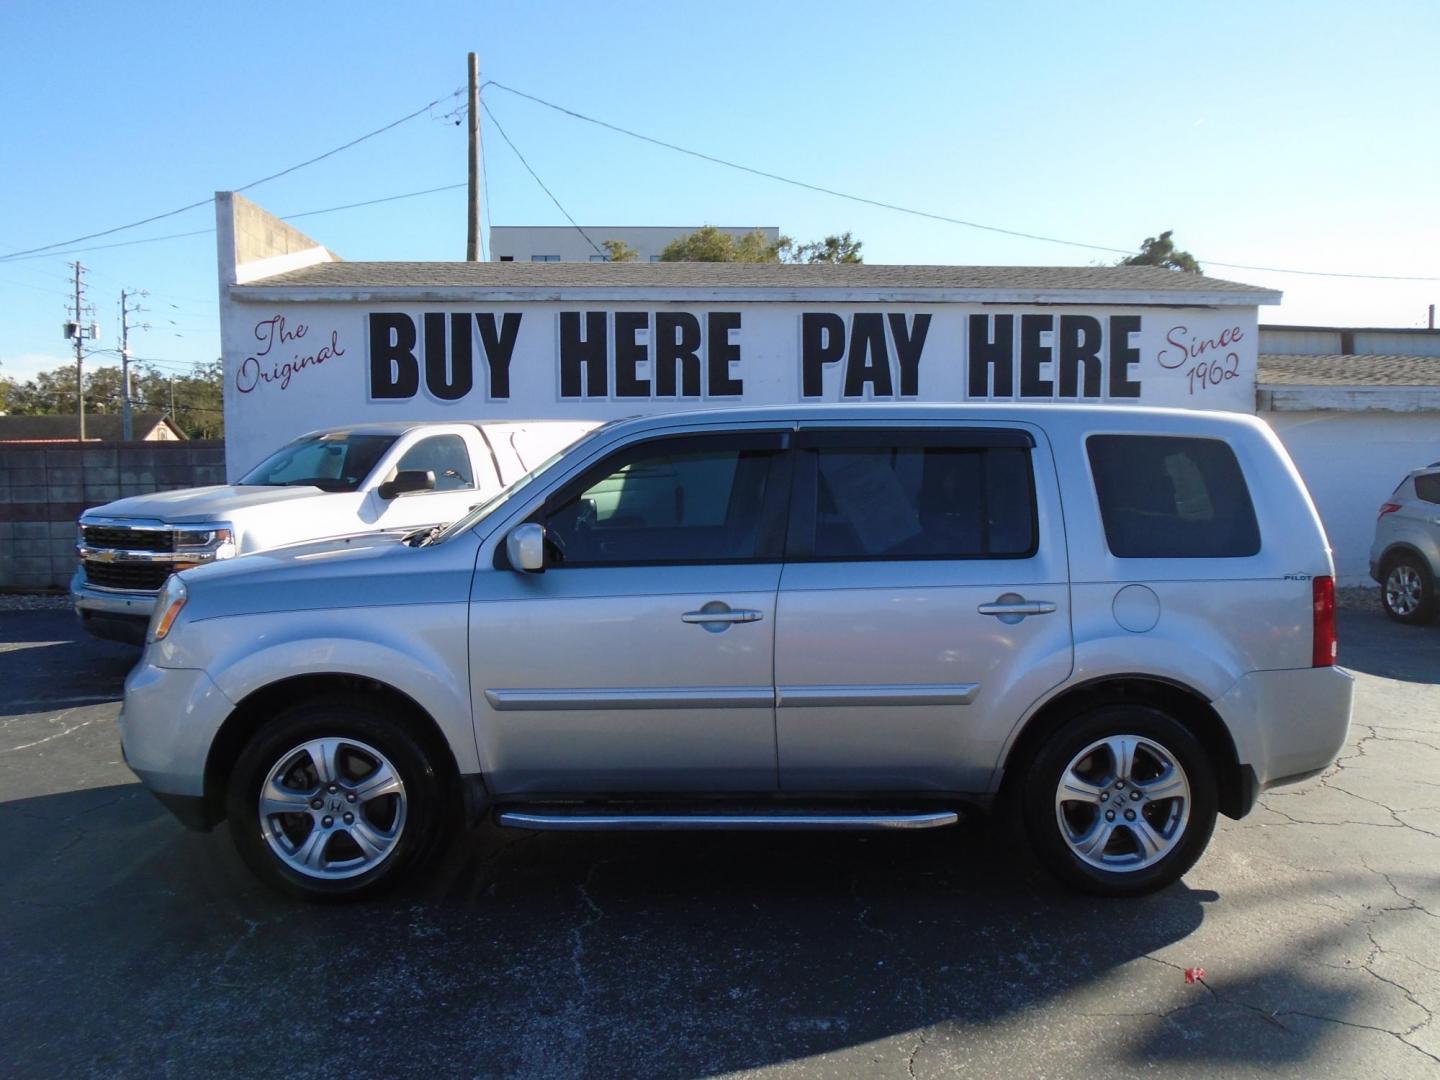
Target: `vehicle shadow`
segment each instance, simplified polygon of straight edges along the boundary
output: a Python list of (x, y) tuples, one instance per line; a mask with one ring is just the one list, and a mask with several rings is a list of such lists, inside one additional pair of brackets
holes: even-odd
[[(8, 1033), (0, 1058), (7, 1071), (154, 1073), (165, 1061), (189, 1071), (325, 1073), (363, 1061), (366, 1073), (404, 1075), (433, 1071), (486, 1075), (697, 1077), (828, 1055), (843, 1073), (873, 1073), (883, 1046), (941, 1025), (952, 1039), (1016, 1019), (1107, 979), (1116, 968), (1182, 941), (1199, 927), (1216, 896), (1179, 886), (1137, 901), (1109, 902), (1066, 894), (1034, 880), (988, 831), (973, 827), (907, 835), (534, 834), (484, 827), (456, 841), (431, 879), (385, 899), (351, 905), (310, 905), (283, 900), (259, 886), (239, 862), (226, 834), (185, 834), (138, 784), (119, 785), (0, 803), (1, 935), (0, 1016)], [(1319, 1045), (1301, 1033), (1277, 1051), (1302, 1060)], [(1234, 1050), (1189, 1046), (1191, 1057), (1234, 1062)], [(1173, 964), (1156, 978), (1183, 986)]]
[(105, 701), (120, 700), (125, 677), (138, 660), (141, 651), (134, 646), (90, 638), (72, 613), (44, 610), (5, 612), (0, 619), (0, 711), (18, 702), (41, 702), (59, 699)]

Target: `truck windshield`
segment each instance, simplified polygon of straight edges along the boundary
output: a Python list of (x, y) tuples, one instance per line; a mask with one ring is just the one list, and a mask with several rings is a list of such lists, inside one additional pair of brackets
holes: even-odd
[(312, 486), (328, 492), (355, 492), (379, 460), (395, 441), (396, 436), (368, 434), (325, 433), (305, 437), (286, 445), (240, 479), (237, 483), (242, 486)]

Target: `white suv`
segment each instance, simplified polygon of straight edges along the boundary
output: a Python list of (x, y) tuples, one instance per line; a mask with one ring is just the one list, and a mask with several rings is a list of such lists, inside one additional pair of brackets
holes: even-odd
[(1440, 575), (1440, 461), (1408, 475), (1379, 509), (1370, 557), (1371, 578), (1381, 583), (1381, 600), (1386, 613), (1399, 622), (1421, 624), (1431, 622), (1436, 614), (1436, 582)]
[(650, 417), (607, 424), (443, 533), (286, 548), (185, 571), (166, 583), (142, 660), (128, 679), (120, 729), (128, 764), (181, 818), (205, 828), (226, 817), (243, 858), (268, 882), (303, 896), (359, 895), (401, 878), (466, 822), (491, 813), (502, 826), (533, 829), (913, 829), (949, 825), (968, 811), (1004, 805), (1046, 867), (1069, 885), (1105, 894), (1141, 894), (1177, 880), (1205, 850), (1217, 812), (1241, 817), (1265, 788), (1311, 776), (1330, 764), (1347, 736), (1353, 680), (1335, 666), (1333, 565), (1322, 526), (1295, 468), (1268, 426), (1250, 417), (1132, 407), (873, 406), (756, 409)]

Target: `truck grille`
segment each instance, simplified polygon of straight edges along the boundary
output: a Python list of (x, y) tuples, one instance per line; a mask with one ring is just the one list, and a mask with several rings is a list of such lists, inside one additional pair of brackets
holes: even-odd
[(82, 525), (84, 544), (89, 547), (152, 552), (170, 552), (174, 550), (174, 532), (168, 529), (163, 530), (93, 525)]
[(172, 571), (173, 566), (168, 563), (134, 562), (102, 562), (87, 559), (84, 563), (85, 576), (88, 583), (103, 588), (136, 591), (157, 591)]

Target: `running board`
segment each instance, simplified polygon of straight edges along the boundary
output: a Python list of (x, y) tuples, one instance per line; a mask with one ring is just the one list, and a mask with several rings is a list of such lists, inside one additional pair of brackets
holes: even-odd
[(528, 830), (559, 831), (806, 830), (842, 831), (927, 829), (957, 824), (960, 815), (954, 810), (920, 813), (854, 813), (654, 814), (624, 813), (612, 814), (520, 811), (508, 810), (498, 813), (498, 823), (503, 826)]

